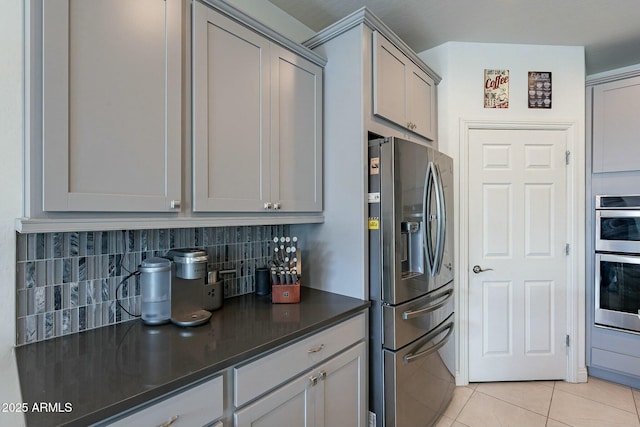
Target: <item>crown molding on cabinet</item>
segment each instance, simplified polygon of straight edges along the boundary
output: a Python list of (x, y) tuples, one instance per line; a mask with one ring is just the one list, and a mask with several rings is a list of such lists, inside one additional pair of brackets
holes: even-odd
[(640, 67), (639, 69), (631, 70), (623, 72), (618, 72), (606, 75), (600, 75), (600, 77), (591, 78), (587, 77), (585, 85), (588, 87), (619, 80), (640, 76)]
[(308, 48), (312, 49), (334, 38), (356, 26), (363, 23), (382, 34), (407, 56), (412, 62), (433, 79), (436, 85), (442, 80), (440, 76), (421, 60), (411, 48), (400, 38), (381, 20), (368, 9), (363, 7), (358, 10), (322, 30), (313, 37), (301, 43)]
[(303, 45), (295, 42), (291, 40), (267, 26), (222, 0), (198, 0), (204, 4), (213, 7), (219, 12), (260, 34), (271, 39), (277, 43), (321, 67), (326, 66), (327, 60)]

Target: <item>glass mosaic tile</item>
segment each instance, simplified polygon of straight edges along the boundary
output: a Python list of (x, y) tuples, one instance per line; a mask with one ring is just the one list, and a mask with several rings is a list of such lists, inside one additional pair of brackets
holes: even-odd
[(135, 277), (120, 285), (124, 278), (146, 258), (165, 255), (169, 249), (196, 248), (205, 250), (209, 256), (209, 269), (235, 269), (235, 274), (224, 275), (224, 297), (229, 298), (254, 291), (255, 268), (266, 266), (270, 262), (272, 237), (289, 234), (287, 225), (268, 226), (212, 227), (177, 229), (132, 230), (18, 234), (16, 241), (16, 324), (17, 344), (22, 345), (135, 319), (130, 313), (140, 313), (140, 286)]

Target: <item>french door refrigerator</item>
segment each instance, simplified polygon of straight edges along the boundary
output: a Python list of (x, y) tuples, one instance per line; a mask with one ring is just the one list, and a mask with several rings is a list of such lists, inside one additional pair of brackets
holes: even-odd
[(452, 159), (447, 156), (421, 144), (396, 138), (384, 138), (369, 141), (369, 275), (371, 307), (370, 312), (370, 417), (374, 418), (376, 427), (419, 427), (433, 425), (450, 402), (455, 384), (454, 378), (453, 255), (453, 172)]

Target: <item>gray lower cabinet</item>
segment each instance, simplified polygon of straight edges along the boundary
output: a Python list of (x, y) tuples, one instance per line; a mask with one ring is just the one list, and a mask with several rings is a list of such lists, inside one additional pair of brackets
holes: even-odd
[(182, 24), (183, 6), (181, 0), (93, 0), (89, 1), (47, 0), (42, 2), (42, 158), (43, 211), (172, 211), (181, 194), (181, 97)]
[[(97, 425), (115, 427), (142, 426), (159, 426), (190, 427), (209, 426), (214, 422), (223, 417), (223, 392), (223, 377), (219, 376), (190, 388), (185, 391), (179, 392), (148, 406), (135, 411), (131, 414), (120, 417), (115, 420), (108, 420)], [(222, 425), (221, 422), (215, 425)]]
[(199, 212), (260, 212), (264, 211), (313, 212), (322, 211), (322, 67), (284, 48), (248, 27), (201, 3), (193, 3), (193, 210)]
[(637, 160), (640, 155), (640, 144), (638, 144), (638, 136), (640, 132), (640, 82), (640, 76), (603, 83), (593, 86), (592, 112), (593, 168), (593, 173), (607, 172), (630, 171), (640, 170), (640, 166)]
[(366, 314), (362, 314), (245, 365), (234, 369), (235, 384), (234, 399), (235, 411), (235, 427), (284, 426), (326, 427), (343, 425), (364, 427), (366, 423), (367, 352), (366, 347)]
[(312, 370), (307, 372), (235, 413), (235, 427), (303, 426), (308, 427), (339, 426), (362, 426), (364, 423), (362, 399), (366, 393), (362, 386), (366, 353), (365, 343), (361, 343)]

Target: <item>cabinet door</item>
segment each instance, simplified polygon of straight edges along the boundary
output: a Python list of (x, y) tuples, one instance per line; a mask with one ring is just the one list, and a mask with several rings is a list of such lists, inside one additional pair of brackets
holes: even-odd
[(407, 127), (405, 95), (407, 91), (407, 84), (406, 80), (407, 70), (411, 63), (407, 57), (382, 35), (374, 31), (373, 36), (373, 113), (387, 119), (403, 127)]
[(166, 399), (138, 411), (130, 415), (112, 422), (106, 420), (105, 424), (111, 427), (146, 426), (157, 426), (192, 427), (209, 425), (223, 416), (223, 376), (209, 380), (185, 391), (180, 392)]
[(366, 344), (363, 342), (324, 364), (319, 370), (318, 376), (322, 378), (322, 394), (315, 407), (318, 412), (316, 413), (317, 426), (358, 426), (363, 427), (367, 425), (366, 410), (366, 389), (367, 385), (366, 358)]
[(362, 342), (307, 373), (235, 413), (235, 427), (290, 426), (324, 427), (341, 426), (355, 426), (366, 427), (366, 344)]
[(271, 141), (272, 145), (271, 190), (271, 198), (274, 203), (279, 203), (279, 211), (322, 211), (322, 68), (283, 48), (272, 44)]
[[(261, 427), (284, 426), (311, 427), (315, 426), (316, 401), (319, 388), (314, 386), (310, 375), (304, 375), (269, 394), (235, 413), (235, 427)], [(337, 425), (348, 425), (341, 423)]]
[(407, 120), (410, 129), (414, 132), (431, 140), (435, 140), (436, 122), (436, 91), (434, 81), (425, 73), (420, 69), (414, 66), (409, 71), (407, 82)]
[(269, 201), (270, 151), (269, 133), (270, 65), (270, 42), (252, 31), (198, 2), (193, 2), (193, 9), (193, 173), (193, 211), (261, 211), (265, 201)]
[(181, 192), (181, 37), (182, 2), (178, 0), (159, 1), (153, 0), (94, 0), (88, 1), (48, 0), (43, 2), (43, 208), (48, 211), (172, 211), (172, 200), (179, 200)]
[(640, 166), (637, 160), (640, 155), (640, 145), (637, 140), (640, 133), (640, 86), (640, 77), (637, 77), (603, 84), (594, 87), (593, 94), (593, 172), (608, 172), (640, 170)]

